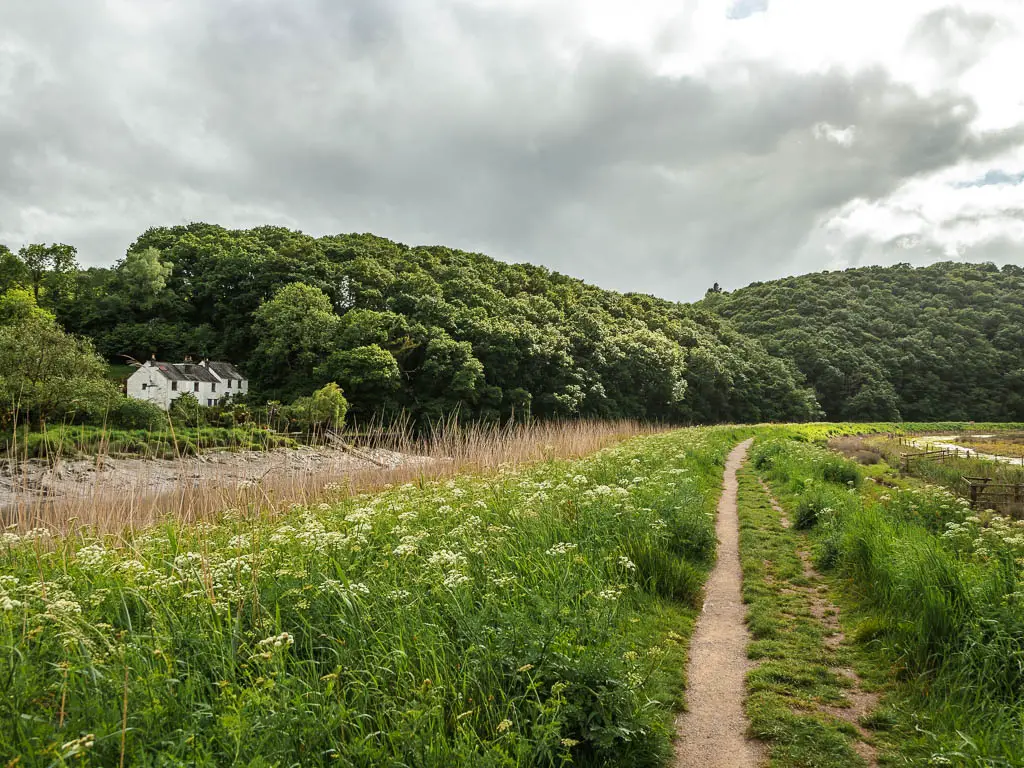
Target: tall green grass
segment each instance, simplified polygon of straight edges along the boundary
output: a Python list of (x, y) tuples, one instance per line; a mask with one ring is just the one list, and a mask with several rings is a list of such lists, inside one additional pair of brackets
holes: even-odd
[(0, 763), (20, 758), (18, 765), (343, 765), (366, 766), (659, 765), (670, 755), (671, 711), (679, 701), (686, 635), (714, 549), (713, 516), (725, 455), (739, 435), (731, 429), (709, 429), (636, 439), (579, 461), (547, 461), (529, 470), (402, 485), (382, 493), (297, 509), (274, 520), (234, 511), (215, 524), (167, 525), (134, 536), (122, 548), (99, 538), (47, 539), (42, 532), (5, 535), (0, 553)]
[[(944, 488), (918, 485), (903, 489), (873, 487), (861, 493), (833, 489), (830, 510), (815, 521), (820, 566), (831, 567), (851, 581), (861, 607), (869, 616), (858, 631), (861, 639), (884, 651), (893, 660), (903, 679), (906, 755), (940, 765), (1024, 765), (1024, 588), (1024, 523), (988, 514), (981, 517), (965, 507), (966, 503)], [(822, 448), (796, 442), (774, 441), (755, 449), (755, 462), (799, 504), (822, 490), (807, 478), (822, 477), (826, 468), (844, 461)], [(851, 463), (850, 472), (861, 471)]]
[(205, 450), (224, 448), (232, 450), (266, 450), (282, 447), (294, 447), (298, 444), (290, 437), (250, 425), (231, 427), (181, 427), (173, 429), (121, 429), (83, 425), (54, 425), (42, 430), (21, 429), (0, 435), (0, 454), (19, 459), (73, 458), (92, 455), (131, 456), (146, 458), (176, 458), (200, 453)]

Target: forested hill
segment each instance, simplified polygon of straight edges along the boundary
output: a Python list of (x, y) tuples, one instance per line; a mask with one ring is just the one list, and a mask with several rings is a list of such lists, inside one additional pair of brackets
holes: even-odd
[[(468, 417), (503, 418), (513, 415), (631, 417), (687, 422), (801, 420), (819, 414), (815, 401), (790, 364), (768, 355), (759, 343), (738, 333), (712, 312), (640, 295), (619, 295), (533, 265), (503, 263), (484, 256), (440, 247), (409, 247), (367, 234), (316, 238), (273, 226), (237, 232), (205, 224), (147, 230), (129, 249), (127, 257), (112, 269), (77, 270), (66, 252), (39, 250), (19, 279), (37, 292), (41, 306), (55, 313), (65, 330), (91, 338), (102, 355), (114, 362), (122, 355), (180, 361), (186, 354), (226, 359), (241, 365), (252, 380), (253, 398), (289, 401), (331, 381), (341, 385), (357, 418), (403, 408), (419, 419), (435, 419), (456, 410)], [(8, 251), (7, 265), (17, 272), (17, 260)]]
[(867, 267), (838, 272), (824, 272), (751, 285), (731, 293), (709, 293), (701, 305), (732, 321), (740, 330), (760, 340), (771, 353), (793, 362), (805, 375), (830, 420), (931, 420), (935, 419), (1018, 420), (1024, 418), (1024, 269), (1014, 266), (999, 268), (991, 264), (940, 263), (927, 267)]

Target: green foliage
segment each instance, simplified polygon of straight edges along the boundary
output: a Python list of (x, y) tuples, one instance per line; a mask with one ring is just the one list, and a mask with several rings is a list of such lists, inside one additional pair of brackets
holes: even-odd
[[(696, 612), (660, 595), (694, 599), (703, 576), (700, 564), (668, 559), (669, 517), (683, 513), (710, 533), (723, 456), (735, 440), (732, 430), (694, 430), (639, 439), (575, 462), (546, 462), (529, 470), (405, 486), (269, 518), (234, 514), (211, 526), (170, 525), (131, 536), (125, 547), (97, 539), (39, 541), (38, 534), (6, 535), (0, 557), (0, 655), (0, 761), (40, 767), (58, 761), (102, 765), (374, 765), (508, 765), (661, 766), (671, 755), (672, 709), (679, 699), (686, 634)], [(628, 554), (652, 553), (642, 568)]]
[(71, 331), (89, 336), (108, 360), (124, 354), (143, 360), (155, 351), (161, 359), (181, 359), (186, 353), (233, 361), (250, 374), (253, 402), (292, 401), (333, 380), (352, 398), (353, 414), (363, 420), (382, 413), (409, 412), (421, 426), (457, 411), (466, 418), (628, 417), (689, 422), (807, 420), (821, 413), (793, 365), (770, 356), (763, 347), (712, 313), (647, 296), (606, 291), (540, 267), (499, 262), (485, 256), (439, 247), (410, 247), (370, 235), (340, 235), (317, 238), (271, 226), (236, 232), (205, 224), (147, 230), (130, 248), (128, 257), (113, 270), (80, 270), (67, 300), (55, 305), (59, 320)]
[(169, 413), (172, 421), (177, 424), (193, 427), (201, 425), (204, 421), (203, 407), (192, 393), (183, 393), (172, 401)]
[(23, 288), (29, 286), (29, 274), (24, 262), (15, 255), (7, 246), (0, 244), (0, 294), (5, 293), (13, 288)]
[(0, 428), (20, 418), (41, 422), (56, 419), (90, 418), (99, 420), (118, 396), (117, 388), (105, 378), (106, 366), (96, 354), (90, 342), (65, 333), (54, 321), (43, 313), (33, 312), (11, 324), (0, 325)]
[(171, 459), (186, 455), (194, 455), (208, 449), (250, 450), (258, 451), (297, 446), (296, 442), (290, 438), (250, 425), (229, 428), (217, 427), (191, 427), (176, 425), (172, 431), (167, 425), (167, 415), (158, 410), (163, 422), (151, 428), (129, 428), (99, 427), (87, 425), (59, 425), (47, 427), (45, 431), (31, 431), (22, 427), (15, 432), (0, 433), (0, 455), (22, 459), (48, 459), (103, 455)]
[(16, 288), (10, 288), (0, 296), (0, 326), (11, 326), (31, 320), (54, 320), (54, 315), (39, 307), (32, 292), (26, 289)]
[(152, 430), (160, 428), (167, 424), (168, 416), (161, 408), (150, 402), (124, 397), (118, 399), (110, 412), (109, 421), (112, 426), (125, 429), (140, 430)]
[[(896, 717), (905, 762), (978, 766), (1022, 764), (1024, 737), (1024, 610), (1020, 601), (1024, 576), (1024, 523), (987, 512), (973, 514), (965, 500), (940, 487), (907, 480), (889, 472), (886, 485), (865, 484), (858, 494), (840, 491), (837, 486), (815, 486), (801, 494), (788, 494), (787, 506), (799, 506), (823, 489), (854, 500), (821, 517), (814, 534), (822, 567), (832, 567), (853, 586), (859, 609), (866, 614), (856, 638), (883, 654), (904, 681), (900, 690), (899, 709), (913, 714)], [(797, 488), (795, 478), (819, 476), (835, 458), (823, 449), (803, 444), (776, 442), (770, 475), (784, 488)]]
[(126, 295), (139, 306), (150, 306), (166, 287), (172, 268), (170, 264), (162, 262), (160, 251), (152, 246), (138, 251), (129, 251), (125, 259), (118, 267), (119, 276), (124, 286)]
[(810, 384), (828, 419), (857, 421), (965, 419), (1007, 421), (1024, 419), (1024, 268), (951, 262), (915, 269), (906, 264), (889, 267), (869, 267), (806, 275), (752, 285), (731, 293), (716, 294), (702, 303), (762, 342), (771, 353), (795, 364)]

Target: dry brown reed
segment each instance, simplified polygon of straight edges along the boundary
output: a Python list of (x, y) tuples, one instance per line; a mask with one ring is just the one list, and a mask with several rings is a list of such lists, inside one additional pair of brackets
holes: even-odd
[[(486, 473), (502, 467), (516, 467), (539, 461), (579, 457), (634, 436), (664, 431), (665, 427), (626, 420), (610, 421), (582, 420), (575, 421), (464, 425), (451, 418), (422, 436), (414, 436), (411, 429), (373, 426), (332, 439), (333, 444), (346, 446), (329, 449), (350, 455), (349, 463), (286, 471), (269, 471), (258, 479), (239, 482), (237, 478), (219, 477), (216, 471), (196, 481), (195, 458), (179, 458), (180, 480), (172, 488), (151, 492), (130, 492), (103, 482), (101, 476), (79, 493), (56, 496), (20, 495), (14, 504), (1, 511), (6, 529), (21, 532), (38, 527), (65, 536), (80, 530), (98, 534), (122, 534), (170, 519), (181, 522), (212, 521), (229, 509), (253, 515), (273, 515), (293, 504), (304, 504), (382, 489), (391, 485), (436, 480), (464, 473)], [(130, 460), (142, 477), (147, 472), (147, 459)], [(380, 462), (381, 455), (393, 461)]]

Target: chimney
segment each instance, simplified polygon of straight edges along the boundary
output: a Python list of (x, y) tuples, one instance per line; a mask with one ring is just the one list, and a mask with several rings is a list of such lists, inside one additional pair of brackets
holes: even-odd
[(186, 355), (184, 359), (184, 362), (188, 363), (192, 363), (192, 356), (190, 355)]

